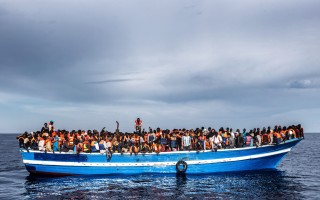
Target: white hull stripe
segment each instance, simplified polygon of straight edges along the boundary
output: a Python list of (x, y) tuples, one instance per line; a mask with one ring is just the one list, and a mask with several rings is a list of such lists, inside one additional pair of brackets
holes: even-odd
[[(122, 163), (102, 162), (104, 163), (92, 162), (63, 162), (51, 161), (29, 160), (23, 160), (24, 164), (50, 165), (51, 166), (66, 166), (87, 167), (127, 167), (148, 166), (171, 166), (176, 165), (177, 161), (171, 162), (173, 161), (167, 162), (150, 162)], [(245, 160), (261, 158), (276, 155), (286, 153), (288, 152), (292, 149), (290, 148), (282, 150), (273, 152), (272, 152), (260, 154), (230, 158), (225, 158), (206, 160), (198, 160), (190, 161), (186, 160), (187, 165), (204, 164), (210, 164), (217, 163), (232, 162)]]

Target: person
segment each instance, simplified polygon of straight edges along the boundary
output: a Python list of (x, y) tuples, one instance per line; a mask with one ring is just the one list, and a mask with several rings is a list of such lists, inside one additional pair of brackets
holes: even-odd
[(148, 139), (147, 143), (148, 142), (149, 143), (154, 142), (154, 141), (156, 138), (156, 136), (154, 132), (153, 132), (151, 128), (149, 128)]
[(246, 133), (245, 138), (246, 138), (246, 142), (245, 145), (248, 146), (253, 146), (253, 139), (254, 135), (251, 129), (249, 132), (250, 133)]
[(206, 143), (206, 137), (202, 131), (200, 131), (200, 135), (198, 137), (198, 141), (197, 150), (205, 150), (206, 148), (205, 141)]
[(114, 136), (111, 143), (112, 143), (112, 151), (115, 152), (121, 153), (121, 146), (119, 146), (120, 143), (117, 137), (115, 136)]
[(49, 136), (45, 138), (45, 151), (48, 152), (52, 152), (53, 151), (52, 148), (52, 140), (50, 136)]
[(262, 134), (259, 127), (258, 129), (257, 127), (255, 137), (255, 143), (256, 147), (258, 147), (262, 145)]
[(140, 151), (140, 145), (139, 147), (138, 143), (135, 143), (132, 149), (134, 150), (132, 150), (135, 155), (137, 155)]
[(99, 142), (99, 147), (100, 153), (105, 153), (106, 151), (106, 143), (103, 137), (102, 137), (100, 141)]
[(244, 138), (242, 134), (238, 128), (235, 133), (235, 147), (238, 148), (243, 147), (244, 143)]
[(59, 151), (59, 138), (57, 134), (54, 134), (53, 141), (53, 151)]
[(136, 132), (141, 133), (142, 127), (142, 120), (139, 118), (138, 117), (135, 121), (135, 128)]
[(211, 145), (212, 144), (209, 138), (207, 138), (205, 142), (205, 149), (211, 149), (212, 148)]
[(45, 149), (45, 141), (43, 137), (41, 136), (43, 135), (39, 135), (38, 138), (38, 145), (39, 151), (44, 151)]
[(31, 134), (27, 134), (26, 136), (25, 134), (24, 141), (24, 147), (29, 153), (29, 148), (31, 145), (31, 141), (32, 137)]
[(229, 146), (230, 148), (234, 148), (235, 146), (235, 135), (232, 128), (230, 128), (229, 137)]
[(280, 133), (281, 129), (282, 128), (277, 128), (279, 129), (275, 129), (274, 132), (274, 137), (273, 137), (275, 140), (275, 142), (277, 145), (281, 143), (281, 139), (282, 137)]
[(215, 133), (211, 140), (211, 146), (213, 150), (215, 150), (219, 148), (220, 149), (222, 148), (223, 138), (222, 140), (221, 133), (223, 132), (219, 131), (218, 134), (216, 131)]
[(41, 133), (49, 133), (49, 128), (47, 123), (44, 123), (44, 125), (41, 130)]
[(273, 144), (274, 140), (273, 130), (271, 130), (271, 126), (270, 128), (269, 126), (267, 132), (269, 133), (270, 143), (269, 142), (270, 145)]
[(176, 131), (172, 131), (170, 138), (170, 145), (171, 151), (176, 151), (176, 138), (177, 140), (176, 135)]
[(28, 132), (26, 130), (24, 133), (16, 137), (17, 140), (18, 138), (19, 144), (19, 148), (24, 148), (24, 138), (27, 136)]
[(149, 146), (146, 142), (142, 142), (142, 143), (140, 151), (142, 153), (146, 153), (150, 151), (150, 147)]
[(49, 127), (48, 125), (49, 131), (47, 132), (54, 132), (55, 131), (54, 127), (53, 123), (54, 125), (54, 121), (51, 120), (49, 123)]
[(164, 151), (167, 144), (167, 135), (166, 131), (162, 131), (164, 132), (161, 132), (160, 138), (160, 142), (162, 151)]
[(189, 135), (189, 132), (186, 131), (184, 134), (184, 136), (182, 136), (182, 142), (183, 150), (189, 150), (190, 152), (191, 139)]
[(38, 150), (38, 141), (37, 143), (38, 137), (37, 139), (38, 135), (37, 133), (34, 133), (32, 138), (31, 141), (31, 149), (34, 150)]
[(179, 130), (177, 130), (176, 135), (176, 143), (177, 151), (179, 151), (183, 150), (182, 147), (182, 135), (183, 133)]
[(267, 130), (263, 129), (262, 134), (262, 144), (265, 145), (269, 144), (271, 140), (270, 137), (270, 130)]

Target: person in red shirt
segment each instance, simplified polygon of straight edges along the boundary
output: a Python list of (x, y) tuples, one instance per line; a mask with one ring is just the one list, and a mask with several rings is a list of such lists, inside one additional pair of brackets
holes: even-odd
[(141, 129), (142, 125), (142, 120), (139, 118), (138, 117), (135, 121), (135, 130), (139, 133), (141, 133), (142, 127)]

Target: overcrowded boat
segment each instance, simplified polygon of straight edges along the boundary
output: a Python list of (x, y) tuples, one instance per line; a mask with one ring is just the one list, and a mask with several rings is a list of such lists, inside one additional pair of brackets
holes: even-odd
[(253, 129), (248, 132), (244, 129), (241, 133), (238, 128), (234, 133), (230, 128), (225, 129), (221, 127), (218, 132), (214, 128), (183, 129), (163, 130), (159, 128), (147, 131), (143, 130), (140, 124), (136, 122), (136, 131), (132, 133), (121, 133), (118, 128), (112, 133), (104, 130), (98, 131), (87, 131), (81, 130), (77, 131), (55, 130), (51, 121), (49, 127), (46, 123), (41, 131), (23, 134), (17, 137), (23, 161), (28, 172), (32, 174), (63, 175), (96, 175), (119, 174), (162, 173), (195, 174), (257, 170), (274, 170), (287, 153), (304, 138), (303, 129), (301, 125), (285, 127), (277, 126), (273, 129), (269, 128)]

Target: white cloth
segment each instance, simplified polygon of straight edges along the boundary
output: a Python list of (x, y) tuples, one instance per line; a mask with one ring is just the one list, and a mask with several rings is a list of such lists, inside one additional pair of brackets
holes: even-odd
[(44, 140), (40, 140), (38, 144), (39, 149), (40, 151), (44, 151), (45, 150), (44, 145)]
[(212, 138), (214, 144), (219, 145), (221, 145), (222, 141), (222, 139), (221, 135), (216, 135), (218, 136), (213, 136), (213, 140)]
[(184, 147), (190, 146), (191, 142), (191, 137), (189, 136), (183, 136), (182, 138), (183, 146), (186, 146)]

